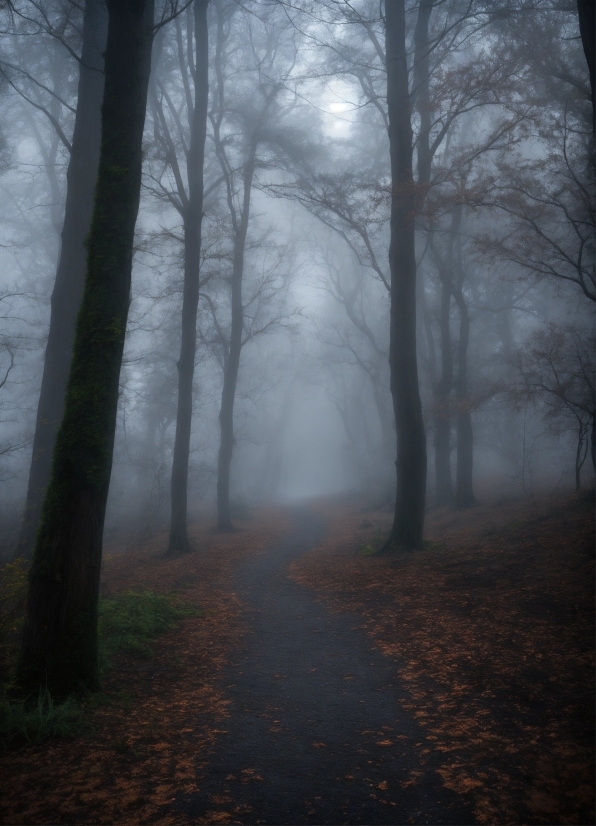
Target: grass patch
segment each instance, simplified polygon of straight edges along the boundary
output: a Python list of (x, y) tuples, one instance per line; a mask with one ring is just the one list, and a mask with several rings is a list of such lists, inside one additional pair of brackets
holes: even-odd
[[(48, 690), (41, 687), (36, 701), (31, 697), (17, 701), (7, 698), (12, 687), (17, 651), (18, 632), (21, 627), (26, 589), (26, 564), (19, 561), (4, 567), (0, 584), (0, 665), (2, 669), (0, 692), (0, 746), (5, 749), (29, 743), (38, 743), (48, 739), (74, 737), (81, 733), (87, 725), (86, 718), (92, 709), (111, 700), (101, 693), (96, 697), (89, 697), (81, 704), (77, 698), (71, 697), (60, 703), (55, 703)], [(183, 602), (174, 594), (162, 595), (149, 591), (139, 593), (128, 591), (109, 599), (99, 599), (99, 661), (102, 675), (109, 669), (116, 654), (123, 653), (148, 658), (152, 655), (152, 642), (175, 625), (179, 620), (200, 614), (194, 607)], [(115, 697), (127, 708), (132, 707), (133, 697)]]
[(193, 607), (180, 601), (176, 595), (162, 595), (149, 591), (139, 593), (128, 591), (109, 599), (101, 599), (99, 606), (99, 640), (100, 662), (102, 673), (108, 668), (115, 655), (123, 652), (149, 659), (152, 653), (151, 642), (174, 626), (181, 619), (197, 615), (198, 611)]
[(434, 540), (423, 540), (423, 549), (426, 551), (438, 551), (442, 549), (442, 543), (438, 541)]
[(85, 725), (84, 714), (76, 699), (71, 697), (59, 704), (54, 703), (49, 690), (40, 688), (39, 695), (36, 703), (32, 704), (30, 700), (16, 702), (5, 699), (0, 702), (0, 743), (3, 749), (29, 743), (36, 743), (55, 738), (71, 738), (80, 734)]
[(379, 550), (384, 545), (387, 538), (388, 530), (386, 531), (376, 530), (371, 539), (370, 543), (361, 545), (358, 552), (360, 556), (369, 557), (375, 556)]

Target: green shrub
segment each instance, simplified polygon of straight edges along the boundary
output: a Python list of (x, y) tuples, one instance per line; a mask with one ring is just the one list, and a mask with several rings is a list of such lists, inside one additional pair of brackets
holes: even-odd
[(71, 697), (59, 704), (55, 704), (48, 689), (40, 689), (37, 701), (34, 705), (30, 699), (19, 702), (0, 700), (0, 743), (3, 749), (29, 742), (38, 743), (48, 739), (73, 737), (80, 733), (84, 724), (83, 712), (75, 699)]
[[(17, 701), (8, 698), (16, 659), (18, 635), (22, 622), (27, 586), (27, 564), (20, 559), (2, 568), (0, 584), (0, 652), (3, 674), (0, 686), (0, 746), (5, 749), (31, 742), (37, 743), (47, 739), (73, 737), (81, 733), (85, 726), (85, 710), (73, 696), (60, 703), (55, 703), (47, 689), (41, 688), (36, 702), (33, 698)], [(183, 603), (174, 595), (160, 595), (150, 591), (138, 593), (128, 591), (109, 599), (101, 599), (99, 603), (99, 654), (102, 673), (109, 668), (113, 657), (119, 653), (130, 653), (147, 658), (152, 654), (150, 643), (173, 626), (181, 619), (197, 615), (197, 609)]]
[(150, 645), (152, 641), (175, 625), (178, 620), (198, 614), (195, 608), (179, 601), (175, 595), (160, 595), (150, 591), (139, 592), (126, 591), (110, 599), (101, 599), (99, 607), (99, 635), (100, 663), (104, 672), (109, 666), (110, 660), (118, 653), (131, 653), (146, 658), (151, 656), (152, 650)]

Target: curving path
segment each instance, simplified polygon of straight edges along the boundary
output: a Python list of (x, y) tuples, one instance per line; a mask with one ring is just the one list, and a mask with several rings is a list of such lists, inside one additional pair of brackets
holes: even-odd
[(397, 664), (374, 650), (356, 615), (330, 613), (311, 590), (287, 579), (289, 563), (319, 543), (325, 529), (323, 517), (305, 508), (294, 509), (295, 530), (282, 544), (244, 565), (237, 574), (236, 591), (246, 603), (251, 630), (223, 675), (223, 687), (231, 699), (230, 712), (196, 794), (179, 796), (174, 808), (193, 819), (218, 821), (217, 813), (232, 812), (233, 822), (251, 824), (474, 824), (473, 815), (460, 797), (442, 787), (431, 752), (423, 756), (425, 733), (399, 703), (402, 692)]

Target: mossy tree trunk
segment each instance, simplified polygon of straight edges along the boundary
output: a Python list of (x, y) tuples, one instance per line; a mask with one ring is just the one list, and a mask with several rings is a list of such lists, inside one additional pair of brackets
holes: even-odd
[(194, 0), (195, 63), (194, 76), (195, 96), (191, 124), (190, 144), (187, 159), (188, 199), (183, 217), (184, 225), (184, 280), (180, 355), (178, 363), (178, 406), (171, 481), (171, 517), (168, 553), (172, 555), (191, 551), (187, 530), (188, 469), (192, 420), (193, 384), (195, 362), (197, 313), (199, 294), (199, 278), (203, 205), (203, 179), (204, 153), (207, 125), (208, 87), (208, 39), (207, 12), (208, 0)]
[(54, 444), (63, 413), (65, 391), (72, 354), (76, 317), (80, 306), (86, 271), (86, 251), (84, 242), (89, 231), (100, 150), (101, 128), (101, 109), (104, 82), (103, 67), (107, 28), (107, 18), (104, 0), (86, 0), (84, 18), (77, 105), (67, 177), (67, 188), (60, 254), (51, 302), (50, 324), (38, 407), (26, 501), (18, 544), (18, 553), (27, 556), (32, 554), (44, 493), (49, 480)]
[(140, 194), (143, 132), (153, 33), (153, 0), (109, 0), (101, 147), (95, 201), (87, 247), (88, 254), (85, 287), (77, 324), (63, 419), (56, 440), (50, 481), (45, 495), (31, 572), (18, 676), (22, 689), (35, 691), (43, 683), (58, 698), (83, 688), (98, 687), (97, 644), (97, 610), (104, 518), (111, 471), (121, 364), (130, 295), (133, 239)]
[(391, 174), (392, 179), (389, 259), (391, 278), (390, 332), (390, 357), (391, 385), (397, 432), (397, 487), (393, 527), (383, 550), (422, 548), (427, 473), (426, 442), (418, 380), (416, 328), (416, 279), (415, 234), (416, 194), (412, 171), (413, 143), (406, 48), (405, 0), (386, 0), (386, 56)]

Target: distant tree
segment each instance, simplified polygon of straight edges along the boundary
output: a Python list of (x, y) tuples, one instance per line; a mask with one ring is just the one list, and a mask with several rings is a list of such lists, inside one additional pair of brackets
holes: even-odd
[[(221, 437), (218, 459), (217, 494), (218, 525), (223, 531), (233, 528), (230, 505), (230, 477), (234, 443), (234, 408), (242, 347), (246, 340), (245, 321), (246, 304), (243, 300), (243, 284), (253, 188), (258, 169), (272, 166), (272, 162), (283, 150), (283, 120), (295, 107), (295, 97), (288, 88), (296, 57), (294, 33), (281, 26), (275, 7), (263, 8), (261, 18), (254, 15), (252, 9), (242, 9), (234, 3), (218, 0), (214, 5), (217, 15), (217, 30), (214, 68), (215, 84), (212, 110), (210, 114), (214, 145), (224, 179), (225, 199), (232, 231), (232, 256), (230, 281), (231, 317), (229, 341), (226, 351), (219, 420)], [(230, 83), (238, 69), (244, 72), (244, 83)], [(265, 280), (263, 296), (267, 294), (268, 287)]]
[[(52, 456), (56, 435), (63, 414), (64, 398), (75, 332), (75, 322), (83, 292), (86, 264), (85, 240), (89, 230), (97, 173), (101, 132), (101, 106), (104, 80), (103, 59), (107, 30), (107, 20), (104, 0), (86, 0), (84, 13), (82, 46), (79, 62), (79, 79), (74, 130), (68, 145), (70, 151), (65, 208), (60, 254), (51, 304), (50, 326), (46, 348), (43, 375), (38, 405), (27, 496), (17, 551), (27, 556), (32, 552), (44, 494), (49, 479)], [(59, 125), (54, 114), (48, 113), (58, 129)], [(45, 164), (55, 174), (52, 162)], [(55, 197), (56, 206), (61, 198)]]
[(203, 212), (203, 171), (208, 109), (208, 41), (207, 12), (208, 0), (195, 0), (194, 5), (194, 101), (187, 158), (188, 194), (184, 214), (185, 256), (185, 268), (180, 357), (178, 363), (178, 407), (172, 469), (171, 490), (172, 509), (168, 553), (174, 554), (191, 550), (187, 532), (187, 503), (188, 469), (192, 416), (192, 392), (197, 334), (196, 329), (200, 270), (201, 240), (201, 231)]
[[(157, 168), (146, 186), (162, 200), (174, 206), (182, 219), (184, 255), (184, 276), (180, 352), (177, 364), (178, 374), (177, 416), (171, 479), (171, 514), (168, 553), (172, 555), (191, 551), (187, 530), (188, 471), (193, 402), (193, 383), (196, 347), (204, 189), (204, 163), (208, 105), (208, 35), (207, 14), (208, 0), (194, 0), (192, 7), (187, 9), (185, 31), (180, 17), (176, 18), (174, 26), (174, 49), (177, 60), (175, 80), (179, 80), (183, 90), (181, 96), (173, 96), (169, 87), (173, 78), (167, 76), (168, 69), (174, 75), (170, 66), (156, 66), (150, 99), (153, 119)], [(174, 181), (174, 188), (169, 188), (165, 181), (167, 171)]]
[[(582, 51), (578, 46), (578, 20), (574, 4), (558, 4), (547, 1), (536, 6), (513, 3), (507, 14), (495, 22), (496, 31), (506, 38), (517, 56), (519, 74), (533, 91), (530, 98), (525, 87), (516, 89), (517, 107), (525, 110), (526, 116), (520, 124), (520, 132), (525, 131), (525, 151), (513, 152), (509, 148), (498, 154), (495, 168), (488, 168), (483, 186), (484, 203), (511, 217), (506, 229), (500, 220), (486, 235), (487, 248), (492, 244), (492, 253), (504, 257), (538, 278), (575, 285), (590, 301), (596, 301), (595, 263), (594, 150), (590, 78)], [(592, 8), (592, 55), (594, 40), (592, 3)], [(509, 105), (516, 105), (513, 96)]]
[[(394, 451), (395, 431), (393, 417), (388, 405), (389, 397), (387, 377), (388, 353), (386, 329), (379, 330), (378, 318), (380, 314), (386, 322), (385, 309), (381, 296), (387, 296), (390, 288), (387, 265), (383, 263), (380, 253), (386, 242), (386, 225), (388, 214), (386, 199), (376, 183), (371, 183), (366, 174), (361, 177), (354, 172), (337, 174), (317, 173), (310, 164), (301, 163), (292, 169), (296, 179), (283, 184), (272, 184), (266, 189), (277, 197), (285, 197), (296, 201), (333, 233), (324, 246), (316, 245), (314, 260), (323, 275), (320, 286), (343, 309), (347, 324), (338, 323), (319, 329), (319, 337), (327, 351), (325, 358), (331, 363), (350, 364), (365, 376), (378, 415), (382, 438), (380, 448), (386, 453)], [(350, 444), (354, 446), (356, 429), (348, 423), (350, 416), (334, 390), (331, 398), (340, 413)], [(364, 463), (368, 465), (378, 458), (369, 455)], [(337, 248), (338, 238), (347, 255)], [(346, 389), (342, 378), (339, 383)]]
[(512, 357), (512, 363), (517, 372), (518, 379), (511, 391), (516, 402), (530, 402), (541, 408), (552, 429), (557, 433), (575, 431), (576, 436), (575, 465), (575, 486), (578, 491), (581, 486), (581, 470), (591, 444), (591, 455), (593, 467), (595, 459), (594, 445), (595, 397), (594, 377), (596, 368), (594, 354), (596, 350), (596, 338), (592, 332), (587, 334), (574, 326), (567, 326), (551, 323), (544, 328), (536, 331)]
[(391, 375), (391, 390), (393, 398), (397, 435), (397, 487), (394, 520), (385, 549), (422, 549), (427, 473), (426, 441), (418, 379), (416, 324), (416, 276), (415, 231), (416, 197), (412, 169), (413, 145), (406, 45), (405, 0), (386, 0), (385, 13), (386, 38), (387, 100), (391, 170), (391, 205), (389, 262), (391, 277), (390, 344), (389, 356)]
[(85, 287), (77, 324), (63, 420), (57, 436), (50, 483), (46, 492), (31, 571), (19, 667), (19, 681), (22, 689), (35, 690), (42, 684), (59, 697), (83, 688), (95, 688), (98, 683), (97, 644), (97, 609), (104, 519), (111, 469), (121, 362), (130, 296), (133, 240), (141, 183), (142, 143), (153, 34), (153, 0), (108, 0), (109, 21), (105, 61), (105, 86), (102, 113), (102, 134), (98, 178), (87, 249), (88, 253)]

